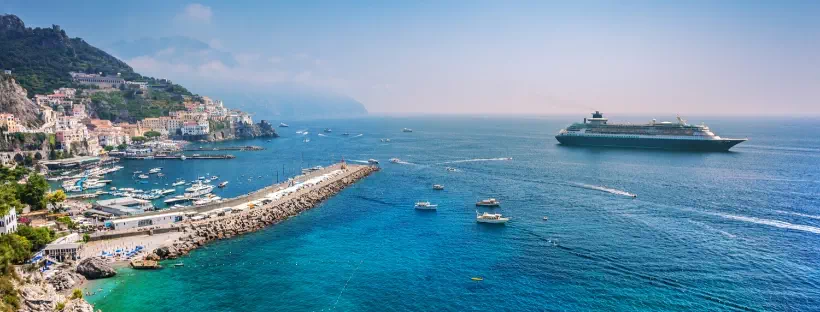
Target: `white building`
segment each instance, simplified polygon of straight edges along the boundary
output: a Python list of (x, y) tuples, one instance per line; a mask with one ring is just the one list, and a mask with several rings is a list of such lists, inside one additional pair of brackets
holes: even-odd
[(184, 220), (184, 213), (180, 212), (174, 212), (172, 213), (143, 216), (110, 220), (105, 224), (115, 230), (132, 229), (142, 227), (164, 225), (180, 222)]
[(182, 135), (207, 135), (209, 132), (209, 124), (206, 122), (195, 123), (193, 122), (186, 122), (182, 128)]
[(17, 228), (17, 219), (16, 210), (12, 207), (7, 214), (0, 219), (0, 235), (10, 234), (16, 232)]

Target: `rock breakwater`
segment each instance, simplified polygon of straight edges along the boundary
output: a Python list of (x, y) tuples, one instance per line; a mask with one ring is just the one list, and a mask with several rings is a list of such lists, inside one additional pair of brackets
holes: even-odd
[(220, 217), (184, 224), (181, 228), (184, 234), (171, 245), (155, 249), (148, 259), (174, 259), (186, 255), (191, 251), (211, 241), (225, 239), (259, 230), (301, 213), (314, 207), (325, 200), (335, 195), (348, 186), (378, 170), (378, 167), (363, 166), (347, 170), (355, 170), (346, 176), (315, 187), (310, 190), (283, 201), (274, 202), (239, 213), (230, 214)]

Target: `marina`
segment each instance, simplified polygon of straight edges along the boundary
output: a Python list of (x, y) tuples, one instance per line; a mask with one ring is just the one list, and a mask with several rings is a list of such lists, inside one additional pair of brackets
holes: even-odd
[(195, 154), (191, 155), (164, 155), (142, 156), (122, 156), (121, 158), (125, 159), (136, 160), (205, 160), (228, 159), (235, 159), (236, 156), (228, 154)]

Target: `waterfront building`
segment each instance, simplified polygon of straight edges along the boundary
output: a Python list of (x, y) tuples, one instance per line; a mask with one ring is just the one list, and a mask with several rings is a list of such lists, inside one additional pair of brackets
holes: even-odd
[(59, 261), (72, 260), (76, 260), (78, 256), (79, 251), (82, 245), (78, 243), (63, 243), (61, 244), (47, 244), (43, 251), (43, 254)]
[(115, 230), (124, 230), (137, 228), (141, 227), (171, 224), (183, 221), (185, 217), (183, 212), (175, 212), (163, 214), (133, 217), (118, 219), (114, 219), (106, 222), (106, 226)]
[(130, 137), (143, 136), (144, 132), (142, 128), (142, 123), (140, 122), (133, 124), (122, 122), (124, 123), (119, 123), (114, 126), (116, 126), (121, 128), (124, 134)]
[(4, 235), (16, 232), (17, 228), (17, 216), (15, 208), (11, 208), (7, 214), (0, 219), (0, 235)]
[(148, 83), (146, 82), (142, 82), (126, 81), (125, 84), (129, 86), (135, 86), (142, 90), (144, 90), (148, 89)]
[(209, 132), (209, 124), (206, 122), (194, 123), (196, 122), (186, 122), (182, 128), (182, 135), (207, 135)]
[(129, 216), (143, 213), (154, 208), (150, 201), (134, 198), (126, 197), (122, 197), (118, 198), (97, 201), (94, 206), (94, 209), (104, 212), (112, 214), (115, 216)]

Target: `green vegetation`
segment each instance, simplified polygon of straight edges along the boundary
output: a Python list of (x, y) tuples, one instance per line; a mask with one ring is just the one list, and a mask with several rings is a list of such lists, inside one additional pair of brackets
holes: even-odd
[(89, 242), (91, 238), (90, 234), (84, 233), (86, 234), (83, 234), (82, 238), (83, 242)]
[[(48, 202), (46, 196), (49, 186), (45, 178), (41, 175), (31, 172), (22, 166), (18, 166), (13, 169), (5, 167), (0, 167), (0, 215), (4, 215), (12, 208), (20, 212), (25, 204), (31, 205), (32, 210), (38, 210), (46, 208)], [(28, 181), (24, 184), (20, 184), (16, 182), (22, 179), (28, 174)], [(65, 194), (63, 192), (63, 199)]]
[(29, 242), (31, 246), (30, 250), (38, 250), (46, 245), (55, 239), (55, 232), (47, 228), (43, 227), (34, 228), (26, 225), (18, 225), (18, 230), (16, 234), (24, 238)]
[(147, 140), (144, 136), (136, 136), (131, 138), (132, 142), (136, 142), (139, 143), (143, 142)]
[(21, 202), (30, 205), (33, 210), (38, 210), (45, 209), (47, 205), (45, 195), (49, 188), (49, 186), (45, 178), (41, 175), (33, 173), (29, 177), (27, 183), (18, 187), (18, 194)]
[(55, 209), (57, 208), (57, 204), (63, 202), (68, 198), (63, 190), (57, 190), (46, 195), (45, 198), (46, 202), (48, 203)]
[(83, 298), (83, 294), (82, 290), (78, 289), (74, 289), (70, 298), (71, 299), (81, 299)]
[(160, 135), (162, 134), (156, 131), (148, 131), (144, 133), (144, 136), (149, 139), (153, 139), (154, 138), (162, 136)]
[(65, 308), (66, 303), (64, 302), (58, 302), (55, 307), (55, 311), (63, 311)]
[(115, 147), (114, 146), (108, 145), (109, 146), (105, 146), (104, 149), (107, 152), (109, 152), (115, 149)]
[(128, 145), (124, 143), (121, 144), (116, 147), (117, 150), (122, 151), (127, 149)]
[(76, 223), (74, 223), (68, 216), (64, 216), (56, 219), (56, 222), (63, 224), (69, 229), (73, 230), (76, 229)]

